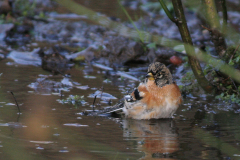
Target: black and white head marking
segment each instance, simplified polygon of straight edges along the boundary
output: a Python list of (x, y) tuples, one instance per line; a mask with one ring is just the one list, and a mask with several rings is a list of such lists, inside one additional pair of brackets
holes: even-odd
[(159, 62), (154, 62), (156, 63), (151, 63), (148, 68), (148, 75), (150, 75), (148, 79), (149, 80), (150, 78), (154, 79), (155, 82), (158, 87), (162, 87), (166, 85), (171, 84), (173, 83), (172, 76), (168, 68), (163, 64)]

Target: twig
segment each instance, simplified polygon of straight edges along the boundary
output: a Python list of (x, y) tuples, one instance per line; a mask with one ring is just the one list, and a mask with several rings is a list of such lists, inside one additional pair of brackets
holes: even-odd
[(237, 87), (235, 83), (232, 79), (231, 77), (230, 79), (235, 87), (237, 91), (239, 97), (239, 92)]
[(101, 99), (102, 97), (103, 91), (104, 89), (102, 85), (101, 90), (102, 91), (100, 97), (98, 104), (99, 106), (100, 104)]
[(11, 94), (12, 94), (17, 106), (19, 113), (21, 113), (20, 108), (16, 99), (12, 91), (11, 90)]
[[(214, 88), (206, 78), (202, 70), (202, 68), (199, 61), (195, 58), (197, 55), (195, 52), (194, 48), (192, 47), (193, 45), (192, 38), (191, 38), (189, 30), (187, 24), (183, 8), (181, 0), (172, 0), (172, 2), (175, 14), (177, 19), (177, 23), (175, 23), (177, 26), (180, 32), (182, 40), (184, 43), (184, 47), (188, 57), (188, 63), (189, 63), (196, 78), (199, 84), (206, 92), (210, 93), (216, 90)], [(198, 55), (200, 55), (199, 53)]]
[(211, 29), (206, 27), (203, 25), (200, 26), (205, 29), (206, 29), (210, 32), (212, 32), (212, 30)]
[(94, 107), (97, 96), (96, 94), (94, 98), (93, 105), (92, 104), (93, 108), (92, 106), (93, 109), (93, 113), (95, 111), (94, 108), (96, 107)]
[(238, 49), (240, 45), (240, 44), (239, 44), (234, 51), (233, 54), (234, 55)]
[[(228, 64), (230, 62), (238, 49), (240, 45), (240, 44), (239, 44), (234, 51), (230, 58)], [(237, 91), (239, 97), (239, 92), (237, 87), (235, 83), (232, 79), (231, 77), (230, 79), (231, 81), (235, 87)]]
[(230, 62), (238, 49), (240, 45), (240, 43), (235, 49), (233, 53), (230, 58), (228, 64)]
[(221, 0), (223, 15), (223, 19), (222, 32), (224, 36), (226, 34), (226, 30), (228, 17), (227, 11), (226, 2), (225, 0)]
[[(93, 113), (95, 110), (94, 111), (96, 99), (99, 94), (97, 94), (96, 96), (95, 94), (94, 100), (92, 105), (93, 109)], [(100, 101), (102, 97), (103, 89), (103, 85), (102, 88), (101, 86), (102, 90), (99, 100), (99, 101), (97, 105), (100, 105)]]
[(62, 100), (63, 95), (62, 90), (60, 90), (60, 95)]
[(173, 17), (167, 7), (163, 1), (164, 0), (158, 0), (162, 7), (168, 17), (172, 22), (177, 23), (177, 22), (176, 18)]
[(221, 57), (225, 56), (227, 47), (224, 36), (225, 35), (221, 33), (222, 29), (224, 29), (224, 27), (221, 28), (219, 17), (217, 12), (217, 8), (215, 2), (215, 0), (202, 0), (202, 1), (204, 5), (205, 11), (204, 11), (207, 22), (210, 27), (211, 31), (211, 38), (214, 45), (216, 51), (219, 56)]
[(126, 10), (122, 5), (119, 0), (118, 1), (119, 5), (127, 17), (130, 21), (137, 32), (142, 43), (143, 41), (144, 43), (144, 40), (142, 36), (142, 34), (134, 23), (134, 22)]

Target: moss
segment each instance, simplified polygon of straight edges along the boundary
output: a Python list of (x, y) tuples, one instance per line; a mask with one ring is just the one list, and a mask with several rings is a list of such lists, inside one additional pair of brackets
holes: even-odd
[(221, 94), (216, 96), (215, 98), (221, 100), (222, 100), (226, 103), (230, 103), (228, 104), (233, 103), (240, 104), (240, 99), (238, 95), (234, 94), (221, 93)]
[[(218, 89), (217, 94), (215, 97), (215, 98), (223, 101), (229, 103), (236, 103), (240, 104), (240, 98), (238, 94), (239, 94), (240, 88), (239, 84), (235, 83), (231, 78), (215, 69), (210, 65), (206, 65), (204, 69), (204, 74), (205, 74), (207, 79)], [(234, 58), (234, 60), (230, 62), (234, 64), (231, 65), (236, 65), (236, 61)], [(237, 87), (239, 88), (236, 88)]]
[(36, 7), (36, 3), (34, 0), (32, 3), (28, 1), (30, 0), (16, 0), (14, 3), (14, 11), (18, 13), (21, 13), (21, 16), (33, 16), (35, 15), (34, 11)]
[(72, 95), (69, 95), (69, 97), (65, 99), (59, 100), (60, 103), (64, 104), (65, 103), (72, 104), (78, 106), (86, 103), (84, 99), (84, 96), (74, 95), (76, 96)]
[[(218, 91), (217, 92), (215, 98), (223, 101), (226, 103), (235, 103), (240, 104), (240, 96), (238, 95), (240, 91), (240, 85), (234, 82), (226, 75), (221, 74), (218, 70), (214, 69), (211, 65), (207, 64), (203, 69), (203, 71), (208, 81), (212, 83), (212, 85), (216, 87)], [(183, 93), (188, 94), (199, 91), (201, 87), (198, 84), (194, 76), (192, 71), (189, 71), (182, 77), (181, 82), (185, 85), (181, 85), (179, 86), (180, 88)], [(239, 60), (240, 58), (237, 54), (234, 58), (233, 62), (235, 66), (238, 59)]]
[(194, 92), (198, 92), (200, 89), (200, 87), (192, 71), (187, 72), (182, 78), (181, 81), (184, 85), (180, 86), (181, 91), (186, 94)]
[(223, 56), (223, 60), (229, 64), (229, 65), (233, 65), (232, 66), (237, 64), (240, 65), (240, 53), (239, 49), (235, 49), (237, 48), (233, 46), (230, 46), (226, 51), (226, 53), (224, 57)]

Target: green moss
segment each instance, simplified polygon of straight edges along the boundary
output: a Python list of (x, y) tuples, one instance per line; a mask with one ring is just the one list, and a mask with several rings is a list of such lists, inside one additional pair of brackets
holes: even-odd
[(5, 15), (3, 14), (1, 15), (0, 16), (0, 24), (4, 24), (5, 22)]
[(22, 16), (34, 16), (34, 11), (36, 7), (36, 3), (35, 1), (31, 2), (28, 1), (30, 0), (16, 0), (14, 3), (14, 11), (20, 13), (21, 13)]
[(222, 93), (214, 98), (221, 100), (222, 100), (226, 103), (235, 103), (240, 104), (240, 100), (239, 96), (235, 94), (231, 94), (231, 95), (226, 93)]
[(240, 51), (239, 47), (237, 50), (235, 46), (230, 46), (226, 51), (226, 53), (224, 57), (223, 56), (223, 60), (227, 62), (228, 64), (233, 66), (237, 64), (240, 65), (240, 53), (239, 49)]
[[(218, 91), (216, 96), (215, 97), (215, 98), (223, 101), (226, 103), (235, 103), (240, 104), (240, 96), (238, 95), (240, 91), (240, 86), (236, 83), (232, 81), (229, 77), (222, 75), (223, 76), (218, 75), (216, 69), (214, 69), (211, 65), (207, 64), (203, 69), (205, 76), (212, 85), (216, 87)], [(184, 85), (179, 86), (182, 92), (189, 93), (199, 91), (200, 87), (197, 82), (194, 76), (192, 71), (190, 71), (186, 73), (181, 80), (181, 81)], [(238, 57), (237, 55), (236, 58)]]
[[(215, 96), (215, 98), (223, 101), (227, 103), (238, 103), (239, 105), (240, 100), (240, 96), (239, 98), (238, 93), (240, 90), (240, 86), (233, 81), (228, 76), (221, 73), (215, 69), (210, 65), (206, 65), (204, 69), (204, 73), (209, 81), (216, 87), (218, 91), (218, 95)], [(236, 60), (238, 60), (238, 56), (234, 56), (237, 58), (229, 59), (229, 65), (235, 66), (236, 64)], [(237, 86), (238, 88), (235, 87)], [(218, 72), (220, 73), (217, 73)]]
[(152, 42), (154, 43), (151, 43), (147, 44), (147, 46), (149, 49), (154, 48), (152, 49), (156, 49), (156, 43)]
[(192, 71), (187, 72), (183, 77), (182, 76), (181, 82), (186, 85), (183, 85), (180, 87), (181, 91), (187, 94), (190, 93), (194, 92), (198, 92), (200, 88), (200, 87)]
[(45, 14), (43, 14), (45, 13), (41, 11), (38, 16), (40, 17), (38, 18), (46, 18)]
[(65, 99), (59, 100), (60, 103), (65, 104), (66, 103), (76, 105), (78, 106), (79, 105), (86, 103), (84, 99), (84, 96), (74, 95), (76, 96), (72, 95), (69, 95), (69, 97)]

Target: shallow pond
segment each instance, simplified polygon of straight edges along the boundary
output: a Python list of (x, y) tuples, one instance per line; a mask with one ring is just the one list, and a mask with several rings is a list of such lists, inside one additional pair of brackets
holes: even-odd
[[(226, 105), (207, 96), (184, 96), (184, 101), (172, 119), (146, 120), (136, 120), (128, 119), (116, 115), (112, 116), (86, 116), (81, 113), (85, 110), (92, 110), (92, 106), (94, 99), (94, 93), (104, 92), (106, 97), (101, 99), (97, 98), (95, 104), (100, 104), (100, 107), (105, 107), (116, 103), (133, 88), (137, 86), (138, 82), (127, 78), (121, 77), (115, 72), (110, 72), (95, 66), (84, 63), (75, 66), (68, 71), (70, 77), (65, 77), (61, 75), (55, 75), (43, 70), (39, 67), (15, 64), (8, 59), (0, 60), (0, 159), (22, 159), (26, 160), (39, 159), (55, 159), (57, 160), (66, 159), (72, 160), (83, 159), (174, 159), (240, 159), (240, 129), (239, 125), (240, 119), (239, 108)], [(126, 20), (124, 13), (119, 7), (117, 1), (96, 1), (74, 0), (98, 12), (101, 12), (109, 16), (116, 17)], [(131, 67), (126, 69), (131, 69), (132, 74), (138, 79), (145, 75), (147, 64)], [(71, 95), (78, 95), (82, 100), (80, 104), (69, 104), (63, 102)], [(38, 46), (54, 45), (52, 42), (37, 42)], [(21, 110), (20, 115), (11, 92), (13, 92)], [(134, 14), (144, 15), (144, 12), (133, 10)], [(93, 40), (87, 43), (92, 43)], [(131, 15), (131, 9), (129, 11)]]
[[(239, 126), (240, 116), (230, 111), (221, 111), (210, 108), (218, 108), (217, 104), (212, 103), (210, 99), (206, 98), (192, 97), (185, 98), (183, 104), (178, 110), (174, 119), (162, 120), (135, 120), (122, 118), (85, 116), (80, 113), (84, 110), (91, 110), (91, 105), (94, 99), (87, 97), (103, 86), (105, 92), (110, 94), (120, 99), (124, 94), (122, 85), (127, 88), (128, 83), (135, 83), (130, 80), (120, 79), (116, 77), (107, 83), (102, 82), (108, 78), (105, 71), (95, 67), (87, 66), (78, 66), (70, 70), (72, 86), (62, 87), (63, 100), (70, 95), (84, 95), (86, 103), (77, 106), (72, 104), (61, 104), (57, 100), (61, 98), (57, 90), (43, 90), (46, 84), (41, 81), (42, 85), (37, 89), (30, 88), (29, 85), (36, 81), (40, 77), (48, 77), (48, 80), (60, 82), (65, 78), (58, 75), (52, 76), (38, 67), (15, 65), (4, 60), (0, 64), (0, 73), (2, 73), (0, 80), (1, 91), (0, 112), (1, 117), (0, 130), (1, 144), (0, 142), (1, 151), (0, 155), (1, 159), (141, 159), (161, 158), (170, 159), (228, 159), (230, 158), (237, 159), (240, 154), (239, 139), (240, 141), (240, 128)], [(14, 99), (9, 91), (13, 92), (20, 106), (21, 114), (18, 116), (18, 110), (15, 104)], [(102, 102), (102, 106), (106, 106), (110, 105)], [(118, 101), (113, 99), (112, 102), (114, 104)]]

